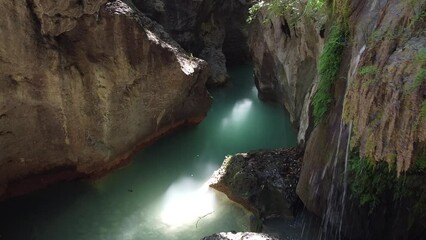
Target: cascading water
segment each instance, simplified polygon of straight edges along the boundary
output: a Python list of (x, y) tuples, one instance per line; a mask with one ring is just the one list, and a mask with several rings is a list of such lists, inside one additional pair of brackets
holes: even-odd
[[(327, 171), (332, 171), (331, 185), (328, 193), (326, 210), (322, 220), (322, 229), (320, 239), (343, 239), (343, 229), (346, 206), (347, 202), (348, 188), (348, 171), (350, 148), (350, 142), (353, 125), (352, 120), (347, 126), (344, 122), (342, 112), (340, 116), (339, 132), (335, 154), (333, 156), (333, 164), (331, 170), (330, 167), (331, 158), (324, 170), (323, 169), (322, 178), (323, 180)], [(347, 81), (343, 100), (345, 99), (351, 82), (358, 70), (358, 65), (362, 55), (367, 47), (364, 44), (360, 49), (356, 58), (352, 63), (348, 72)]]
[[(340, 190), (345, 188), (343, 178), (341, 177), (345, 175), (345, 169), (341, 169), (340, 161), (341, 157), (342, 136), (348, 132), (344, 123), (343, 124), (343, 119), (341, 119), (339, 128), (339, 132), (337, 140), (337, 145), (335, 153), (332, 159), (329, 160), (329, 164), (332, 161), (331, 167), (327, 167), (328, 171), (332, 171), (331, 185), (328, 193), (327, 200), (327, 207), (324, 215), (322, 221), (322, 230), (320, 235), (320, 239), (341, 239), (341, 229), (336, 226), (340, 226), (342, 221), (342, 214), (344, 207), (344, 195)], [(345, 135), (343, 141), (348, 139)], [(321, 177), (324, 178), (325, 174)]]

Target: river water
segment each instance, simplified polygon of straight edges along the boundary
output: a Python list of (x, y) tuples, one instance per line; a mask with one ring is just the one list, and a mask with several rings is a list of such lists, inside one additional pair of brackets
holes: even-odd
[(233, 81), (229, 86), (213, 91), (214, 103), (205, 120), (197, 126), (181, 130), (159, 141), (137, 154), (129, 165), (95, 181), (79, 181), (59, 184), (31, 195), (6, 202), (0, 206), (0, 240), (137, 240), (194, 240), (213, 233), (223, 231), (249, 231), (249, 213), (229, 200), (222, 194), (209, 189), (204, 183), (221, 164), (226, 155), (253, 150), (296, 146), (296, 135), (290, 124), (288, 115), (281, 106), (266, 104), (258, 100), (251, 66), (242, 66), (229, 71)]

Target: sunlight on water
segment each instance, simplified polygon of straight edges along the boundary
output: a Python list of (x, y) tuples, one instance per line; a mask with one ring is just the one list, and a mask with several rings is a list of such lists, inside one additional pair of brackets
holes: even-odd
[(248, 115), (253, 104), (253, 101), (249, 99), (244, 99), (237, 102), (236, 102), (232, 110), (232, 114), (229, 116), (222, 119), (222, 128), (230, 127), (227, 125), (232, 124), (239, 124), (240, 122), (245, 120)]
[(200, 187), (200, 183), (189, 177), (183, 177), (183, 178), (172, 184), (167, 190), (164, 197), (164, 202), (163, 209), (161, 213), (161, 217), (162, 221), (173, 229), (188, 224), (192, 224), (205, 215), (213, 213), (215, 204), (215, 195), (209, 188), (207, 184), (202, 184)]
[(233, 109), (232, 112), (232, 120), (237, 122), (240, 121), (244, 120), (245, 118), (248, 114), (252, 106), (252, 102), (253, 103), (250, 99), (244, 99), (240, 101), (239, 101), (235, 104)]
[(253, 86), (251, 89), (252, 98), (253, 97), (257, 97), (258, 95), (258, 91), (256, 87), (257, 86)]
[(0, 206), (0, 240), (173, 240), (198, 240), (215, 232), (244, 231), (249, 230), (249, 213), (239, 205), (232, 202), (223, 194), (207, 188), (206, 181), (221, 164), (226, 155), (263, 148), (289, 147), (296, 145), (296, 136), (290, 124), (288, 115), (281, 106), (262, 103), (257, 97), (257, 90), (254, 86), (252, 68), (248, 66), (241, 66), (230, 72), (233, 81), (225, 88), (213, 90), (214, 103), (205, 120), (197, 126), (184, 129), (162, 139), (135, 155), (130, 164), (94, 182), (80, 181), (60, 184), (25, 198), (14, 200)]

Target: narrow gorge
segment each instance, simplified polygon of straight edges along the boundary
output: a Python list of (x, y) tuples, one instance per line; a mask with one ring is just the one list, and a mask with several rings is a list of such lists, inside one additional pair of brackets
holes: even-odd
[(0, 26), (0, 209), (0, 239), (168, 239), (345, 239), (426, 239), (426, 0), (263, 0), (2, 0)]

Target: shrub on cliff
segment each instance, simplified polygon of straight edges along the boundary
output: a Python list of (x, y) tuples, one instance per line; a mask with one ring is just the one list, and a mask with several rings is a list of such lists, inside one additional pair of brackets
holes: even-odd
[(411, 227), (417, 221), (424, 221), (426, 217), (426, 184), (426, 154), (422, 154), (408, 171), (398, 176), (395, 165), (390, 165), (384, 161), (377, 162), (373, 160), (369, 159), (360, 158), (358, 152), (354, 151), (351, 155), (351, 159), (349, 163), (350, 179), (349, 184), (352, 198), (357, 201), (360, 206), (366, 208), (370, 215), (378, 211), (383, 211), (383, 209), (397, 209), (403, 205), (408, 210), (409, 214), (408, 219), (408, 227)]
[(285, 17), (288, 22), (293, 25), (303, 16), (311, 17), (315, 19), (320, 18), (324, 13), (326, 4), (326, 0), (308, 0), (307, 2), (299, 0), (271, 0), (267, 1), (261, 0), (255, 0), (253, 5), (249, 8), (249, 15), (246, 22), (251, 23), (255, 19), (258, 13), (261, 9), (265, 9), (266, 17), (265, 15), (265, 20), (269, 20), (273, 17)]

